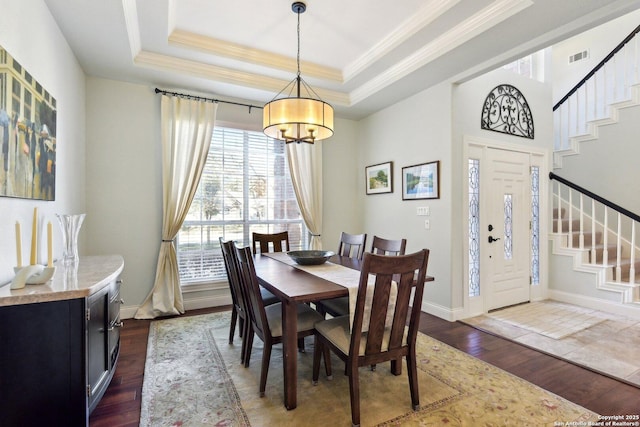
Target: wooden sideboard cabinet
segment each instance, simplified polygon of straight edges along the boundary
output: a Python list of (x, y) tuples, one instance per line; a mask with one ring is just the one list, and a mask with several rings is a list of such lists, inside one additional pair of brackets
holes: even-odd
[(42, 285), (29, 285), (19, 290), (8, 290), (9, 286), (0, 287), (0, 426), (88, 426), (89, 415), (98, 403), (108, 386), (116, 369), (119, 353), (121, 320), (120, 315), (120, 277), (124, 264), (121, 256), (103, 256), (99, 257), (81, 257), (76, 273), (58, 265), (52, 282)]

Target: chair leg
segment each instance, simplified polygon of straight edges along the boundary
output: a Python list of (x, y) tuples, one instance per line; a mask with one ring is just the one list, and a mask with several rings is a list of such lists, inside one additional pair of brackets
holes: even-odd
[(413, 410), (419, 410), (419, 392), (417, 374), (417, 366), (415, 352), (409, 351), (406, 357), (407, 363), (408, 378), (412, 403)]
[(244, 318), (240, 317), (239, 318), (238, 322), (239, 324), (239, 335), (242, 339), (244, 332), (245, 326), (245, 322)]
[[(244, 364), (247, 356), (247, 344), (249, 332), (246, 330), (249, 328), (250, 322), (246, 322), (242, 321), (240, 323), (241, 328), (240, 329), (242, 340), (241, 359), (241, 363)], [(243, 320), (245, 319), (240, 319)]]
[(312, 381), (313, 385), (317, 385), (318, 381), (320, 364), (320, 357), (323, 352), (323, 347), (324, 347), (320, 341), (317, 336), (315, 336), (314, 347), (313, 361), (312, 370)]
[(327, 346), (323, 346), (323, 353), (325, 364), (325, 370), (328, 381), (333, 379), (332, 374), (331, 356), (329, 347)]
[(252, 347), (254, 336), (253, 328), (249, 321), (249, 325), (247, 326), (246, 335), (247, 343), (245, 351), (245, 357), (244, 364), (245, 368), (249, 367), (251, 354), (252, 352)]
[(305, 353), (305, 350), (304, 337), (298, 339), (298, 351), (302, 353)]
[(237, 317), (237, 312), (234, 304), (232, 308), (229, 338), (229, 344), (233, 344), (233, 340), (235, 332)]
[(360, 426), (360, 417), (359, 384), (359, 376), (358, 369), (357, 365), (351, 367), (349, 374), (350, 401), (351, 405), (352, 426)]
[(395, 360), (391, 360), (391, 370), (392, 374), (397, 376), (401, 375), (402, 371), (402, 358)]
[(271, 352), (272, 346), (265, 342), (263, 352), (261, 372), (260, 381), (260, 397), (264, 397), (266, 388), (266, 382), (268, 374), (270, 359)]

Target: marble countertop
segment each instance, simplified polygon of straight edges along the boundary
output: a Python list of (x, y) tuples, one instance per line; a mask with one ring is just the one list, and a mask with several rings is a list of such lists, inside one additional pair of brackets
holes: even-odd
[(97, 292), (117, 278), (124, 268), (124, 261), (121, 255), (106, 255), (104, 256), (92, 256), (80, 257), (77, 269), (66, 268), (59, 262), (55, 262), (56, 270), (52, 279), (46, 283), (34, 285), (28, 284), (22, 289), (10, 289), (10, 283), (0, 286), (0, 306), (6, 306), (72, 299), (87, 297)]

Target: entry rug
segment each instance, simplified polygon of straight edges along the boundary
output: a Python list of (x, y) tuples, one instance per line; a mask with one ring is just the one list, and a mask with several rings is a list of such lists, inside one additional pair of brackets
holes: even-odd
[[(232, 346), (228, 342), (230, 312), (155, 321), (151, 323), (142, 396), (141, 427), (190, 426), (351, 426), (348, 380), (343, 374), (344, 363), (333, 357), (333, 381), (326, 380), (322, 366), (318, 386), (311, 385), (313, 343), (311, 338), (305, 339), (306, 353), (298, 353), (298, 407), (288, 412), (283, 405), (282, 353), (280, 344), (273, 347), (265, 397), (260, 398), (258, 392), (262, 351), (262, 342), (256, 338), (249, 368), (245, 368), (239, 363), (241, 342), (237, 336)], [(412, 411), (405, 365), (401, 376), (394, 376), (389, 373), (389, 363), (379, 364), (376, 371), (360, 368), (361, 420), (363, 426), (512, 426), (553, 426), (559, 423), (581, 425), (597, 420), (596, 414), (510, 374), (423, 334), (418, 334), (417, 354), (421, 409)]]

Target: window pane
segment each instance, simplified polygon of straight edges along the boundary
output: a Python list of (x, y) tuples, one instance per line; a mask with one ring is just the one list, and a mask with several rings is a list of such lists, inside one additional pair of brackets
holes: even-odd
[(469, 297), (475, 297), (480, 295), (480, 251), (479, 236), (480, 232), (479, 209), (479, 159), (469, 159), (468, 164), (468, 178), (469, 218), (468, 217), (469, 226)]
[(250, 245), (251, 232), (272, 233), (287, 230), (292, 250), (306, 248), (308, 238), (295, 197), (286, 161), (284, 142), (272, 140), (260, 133), (224, 128), (215, 128), (202, 178), (184, 224), (178, 236), (178, 254), (181, 282), (185, 283), (205, 280), (226, 280), (226, 274), (219, 246), (219, 237), (235, 241), (240, 245)]
[(513, 247), (512, 246), (513, 242), (512, 229), (512, 222), (513, 218), (512, 213), (513, 209), (512, 204), (512, 194), (505, 194), (504, 197), (504, 258), (507, 260), (511, 260)]

